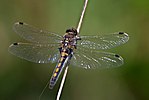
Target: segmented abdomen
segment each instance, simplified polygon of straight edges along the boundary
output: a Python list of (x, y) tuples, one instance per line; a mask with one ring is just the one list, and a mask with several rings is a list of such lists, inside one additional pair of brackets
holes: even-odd
[(59, 60), (57, 65), (56, 66), (54, 72), (53, 70), (53, 74), (50, 80), (50, 83), (49, 88), (52, 89), (56, 83), (58, 79), (59, 75), (60, 77), (60, 73), (61, 73), (63, 68), (67, 63), (70, 57), (69, 58), (70, 54), (70, 50), (67, 50), (65, 49), (61, 51), (61, 58)]

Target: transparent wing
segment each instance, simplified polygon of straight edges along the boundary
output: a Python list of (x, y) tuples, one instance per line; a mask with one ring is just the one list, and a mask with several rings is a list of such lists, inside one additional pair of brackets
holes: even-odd
[(100, 68), (104, 68), (117, 67), (123, 64), (123, 58), (120, 56), (116, 54), (112, 53), (105, 52), (93, 51), (88, 50), (78, 49), (74, 54), (71, 60), (71, 65), (72, 63), (75, 67), (76, 66), (88, 69)]
[(60, 45), (56, 44), (39, 44), (23, 43), (13, 43), (15, 44), (11, 44), (8, 49), (9, 51), (10, 52), (15, 55), (26, 60), (37, 63), (46, 63), (59, 61), (58, 60), (60, 54), (59, 53), (58, 46)]
[(123, 32), (118, 32), (116, 33), (108, 34), (100, 36), (81, 36), (81, 40), (79, 41), (78, 42), (78, 48), (82, 48), (82, 47), (84, 48), (95, 49), (99, 50), (108, 49), (118, 46), (125, 43), (129, 40), (129, 38), (128, 34), (127, 34)]
[(51, 43), (60, 42), (60, 41), (62, 37), (60, 35), (53, 33), (52, 33), (38, 29), (25, 23), (20, 22), (16, 22), (18, 23), (15, 23), (13, 27), (14, 31), (18, 34), (23, 38), (31, 42), (42, 43)]

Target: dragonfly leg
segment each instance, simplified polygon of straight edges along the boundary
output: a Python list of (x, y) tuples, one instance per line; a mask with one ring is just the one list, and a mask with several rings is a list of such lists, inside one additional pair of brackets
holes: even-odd
[(61, 47), (59, 49), (58, 47), (60, 54), (62, 51), (62, 47)]

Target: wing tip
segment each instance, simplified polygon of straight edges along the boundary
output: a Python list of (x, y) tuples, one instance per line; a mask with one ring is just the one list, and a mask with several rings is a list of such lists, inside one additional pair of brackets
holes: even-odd
[(17, 34), (17, 30), (19, 30), (17, 28), (26, 24), (22, 22), (16, 22), (15, 24), (14, 22), (13, 29)]
[(26, 23), (21, 22), (17, 22), (13, 25), (24, 25)]
[(128, 37), (130, 36), (125, 32), (121, 32), (123, 31), (117, 33), (121, 35), (123, 34)]
[(16, 42), (11, 45), (16, 45), (20, 44)]
[(129, 35), (125, 32), (118, 32), (119, 35), (123, 35), (125, 40), (126, 43), (129, 39)]
[(15, 42), (13, 43), (8, 47), (12, 47), (14, 45), (18, 45), (20, 43)]
[(125, 32), (118, 32), (118, 34), (125, 34), (123, 35), (127, 36), (129, 35)]
[(23, 25), (25, 23), (21, 22), (18, 22), (18, 24)]
[(118, 58), (121, 57), (117, 54), (113, 55)]
[(124, 60), (120, 55), (116, 54), (114, 56), (120, 61), (122, 62), (118, 65), (120, 66), (123, 65), (124, 61)]

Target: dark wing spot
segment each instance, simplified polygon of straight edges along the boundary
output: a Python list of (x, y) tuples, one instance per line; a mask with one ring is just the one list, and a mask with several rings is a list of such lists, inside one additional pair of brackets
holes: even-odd
[(114, 56), (119, 58), (120, 56), (118, 54), (114, 54), (116, 55)]
[(13, 43), (13, 45), (18, 45), (18, 43)]
[(124, 32), (119, 32), (119, 34), (124, 34)]
[(19, 22), (19, 24), (23, 25), (23, 22)]

